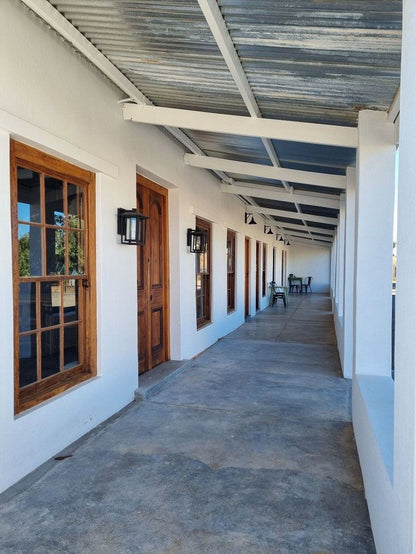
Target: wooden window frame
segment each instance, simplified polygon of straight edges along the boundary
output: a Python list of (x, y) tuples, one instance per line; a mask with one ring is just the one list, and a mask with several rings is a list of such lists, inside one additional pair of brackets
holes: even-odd
[[(195, 275), (196, 315), (197, 330), (211, 323), (211, 289), (212, 285), (211, 280), (211, 240), (212, 230), (211, 223), (197, 217), (195, 224), (195, 229), (205, 231), (207, 234), (207, 248), (205, 254), (196, 254), (195, 263)], [(197, 287), (198, 275), (200, 275), (201, 279), (203, 303), (203, 310), (204, 316), (198, 318), (198, 292)], [(199, 266), (199, 256), (206, 256), (206, 271), (202, 272), (198, 272)]]
[(266, 297), (266, 265), (267, 251), (267, 247), (266, 243), (263, 243), (262, 254), (262, 297)]
[[(11, 213), (12, 231), (14, 322), (14, 385), (15, 415), (61, 393), (66, 390), (96, 375), (97, 371), (96, 366), (96, 317), (95, 232), (95, 174), (19, 142), (11, 140), (10, 151), (11, 183)], [(47, 275), (42, 270), (42, 275), (26, 277), (19, 275), (17, 170), (19, 166), (82, 188), (84, 195), (85, 206), (84, 210), (85, 226), (84, 248), (85, 258), (84, 273), (73, 275), (66, 273), (62, 275)], [(80, 363), (69, 369), (60, 368), (59, 372), (45, 378), (39, 377), (39, 359), (38, 362), (38, 380), (20, 388), (19, 379), (19, 286), (23, 282), (34, 283), (40, 291), (40, 283), (51, 282), (64, 282), (68, 280), (77, 280), (82, 291), (79, 298), (79, 316), (76, 324), (78, 328)], [(39, 345), (42, 334), (50, 327), (40, 324), (40, 303), (39, 292), (36, 292), (36, 327), (30, 333), (36, 336)], [(60, 316), (59, 324), (53, 325), (54, 329), (64, 329), (70, 326)], [(41, 229), (47, 229), (48, 225), (43, 217), (38, 225)], [(45, 212), (45, 200), (41, 192), (41, 211)], [(45, 243), (43, 238), (41, 251), (45, 252)], [(65, 222), (64, 230), (70, 230)], [(60, 340), (62, 349), (62, 331)]]
[(228, 228), (227, 231), (227, 313), (235, 311), (236, 303), (235, 296), (235, 277), (236, 255), (235, 244), (236, 246), (236, 233)]

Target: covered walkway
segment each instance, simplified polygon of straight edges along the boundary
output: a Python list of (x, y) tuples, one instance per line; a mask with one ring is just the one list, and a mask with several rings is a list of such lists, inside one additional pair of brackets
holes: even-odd
[(293, 296), (287, 311), (280, 305), (266, 309), (192, 361), (180, 375), (147, 400), (132, 404), (120, 414), (67, 449), (68, 458), (51, 461), (0, 497), (0, 552), (137, 553), (256, 553), (315, 552), (360, 553), (375, 552), (352, 430), (350, 407), (350, 382), (342, 379), (333, 327), (330, 298), (321, 295)]

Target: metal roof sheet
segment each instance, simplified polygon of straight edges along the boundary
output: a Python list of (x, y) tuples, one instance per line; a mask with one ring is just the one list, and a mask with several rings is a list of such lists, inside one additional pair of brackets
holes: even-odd
[[(399, 85), (400, 67), (402, 1), (395, 0), (217, 0), (221, 13), (263, 117), (329, 124), (356, 125), (359, 110), (364, 108), (387, 110)], [(238, 115), (248, 115), (247, 109), (202, 12), (196, 0), (55, 0), (50, 2), (156, 105)], [(355, 149), (272, 140), (282, 167), (344, 176), (347, 167), (355, 163)], [(187, 130), (186, 134), (209, 156), (268, 165), (272, 163), (261, 139)], [(281, 181), (228, 173), (235, 181), (272, 186), (282, 190)], [(290, 183), (295, 191), (339, 195), (339, 189)], [(294, 210), (294, 203), (257, 199), (260, 206)], [(329, 209), (301, 205), (304, 212), (327, 216)], [(315, 227), (330, 228), (334, 227), (313, 223)], [(302, 223), (289, 217), (286, 222)], [(330, 210), (335, 217), (338, 211)]]

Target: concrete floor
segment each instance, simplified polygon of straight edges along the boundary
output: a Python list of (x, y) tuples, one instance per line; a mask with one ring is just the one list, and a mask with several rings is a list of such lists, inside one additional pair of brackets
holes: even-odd
[(51, 461), (0, 498), (0, 553), (164, 553), (169, 554), (250, 553), (375, 553), (351, 424), (350, 403), (350, 383), (341, 379), (329, 299), (320, 295), (292, 296), (287, 310), (280, 304), (262, 312), (188, 364), (182, 372), (146, 400), (132, 404), (119, 415), (66, 450), (73, 456), (60, 461)]

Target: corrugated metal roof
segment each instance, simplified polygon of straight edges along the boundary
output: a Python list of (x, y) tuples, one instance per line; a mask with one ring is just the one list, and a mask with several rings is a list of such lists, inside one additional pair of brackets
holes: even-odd
[(284, 1), (266, 0), (218, 0), (240, 58), (264, 117), (349, 125), (356, 123), (358, 109), (367, 108), (388, 109), (398, 86), (400, 69), (402, 2), (392, 0), (321, 0), (317, 1), (305, 0)]
[[(402, 1), (392, 0), (217, 0), (223, 17), (263, 117), (342, 125), (356, 125), (358, 110), (365, 108), (387, 110), (399, 85), (400, 65)], [(53, 0), (52, 4), (156, 105), (222, 113), (244, 115), (248, 112), (202, 12), (196, 0)], [(314, 145), (275, 140), (273, 144), (282, 167), (316, 172), (345, 175), (346, 167), (355, 163), (355, 149)], [(187, 130), (186, 134), (209, 156), (268, 165), (272, 163), (260, 138), (243, 137)], [(228, 174), (237, 181), (273, 186), (282, 191), (281, 181)], [(295, 190), (338, 195), (340, 190), (290, 183)], [(282, 209), (286, 203), (256, 199), (261, 206)], [(310, 213), (325, 215), (329, 212), (324, 208), (303, 206)], [(293, 211), (295, 204), (288, 202), (286, 208)], [(299, 219), (288, 222), (301, 223)]]

